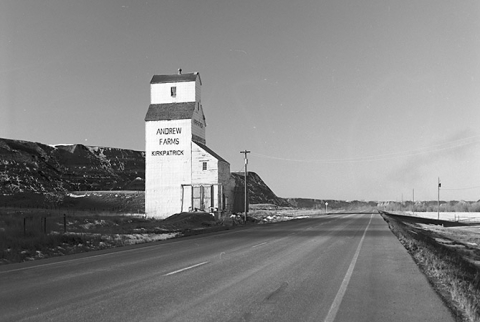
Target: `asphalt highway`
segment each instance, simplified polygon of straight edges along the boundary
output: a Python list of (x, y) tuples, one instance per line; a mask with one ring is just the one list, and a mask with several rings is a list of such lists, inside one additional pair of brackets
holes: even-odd
[(378, 214), (335, 214), (312, 219), (304, 219), (265, 225), (255, 225), (222, 232), (154, 243), (146, 245), (5, 266), (0, 266), (0, 321), (370, 321), (454, 321), (449, 311), (435, 293), (403, 247), (389, 230), (383, 219)]

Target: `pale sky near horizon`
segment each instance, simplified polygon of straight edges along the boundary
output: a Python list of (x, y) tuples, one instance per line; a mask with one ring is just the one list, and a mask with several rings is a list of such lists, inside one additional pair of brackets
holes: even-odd
[(202, 102), (207, 122), (207, 145), (231, 163), (231, 172), (243, 171), (243, 149), (249, 149), (249, 170), (257, 172), (278, 196), (354, 200), (411, 200), (414, 188), (416, 200), (437, 200), (437, 177), (442, 181), (441, 200), (479, 200), (480, 193), (480, 2), (476, 0), (452, 1), (448, 0), (350, 0), (302, 1), (279, 0), (204, 0), (146, 1), (108, 0), (90, 1), (68, 0), (0, 0), (0, 137), (52, 144), (78, 144), (144, 150), (144, 119), (150, 100), (149, 84), (153, 74), (175, 74), (180, 67), (184, 73), (199, 71), (202, 81)]

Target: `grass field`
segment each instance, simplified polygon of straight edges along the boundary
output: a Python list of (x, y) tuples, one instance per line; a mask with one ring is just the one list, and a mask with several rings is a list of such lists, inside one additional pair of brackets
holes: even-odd
[(114, 214), (91, 215), (86, 213), (62, 216), (38, 213), (31, 210), (13, 211), (7, 211), (10, 209), (0, 209), (0, 263), (12, 263), (70, 254), (120, 246), (175, 237), (180, 233), (173, 226), (170, 230), (161, 220), (145, 219), (141, 217)]
[(117, 214), (87, 215), (89, 214), (43, 217), (39, 214), (35, 214), (24, 211), (20, 213), (7, 213), (4, 208), (0, 212), (0, 264), (4, 264), (34, 260), (56, 256), (62, 256), (75, 253), (92, 251), (102, 249), (155, 241), (182, 236), (201, 233), (208, 230), (229, 229), (222, 225), (211, 215), (207, 213), (188, 213), (174, 215), (164, 220)]
[(392, 212), (395, 213), (418, 217), (443, 220), (448, 221), (452, 221), (464, 223), (468, 224), (475, 223), (480, 224), (480, 212), (438, 212), (440, 213), (434, 212), (418, 212), (407, 211), (403, 212)]
[(5, 198), (0, 205), (0, 264), (4, 264), (34, 260), (55, 256), (62, 256), (75, 253), (159, 240), (197, 233), (201, 230), (218, 224), (210, 214), (197, 214), (190, 216), (172, 216), (165, 220), (149, 218), (144, 218), (144, 193), (135, 191), (110, 191), (102, 192), (75, 192), (62, 197), (53, 203), (43, 203), (42, 196)]

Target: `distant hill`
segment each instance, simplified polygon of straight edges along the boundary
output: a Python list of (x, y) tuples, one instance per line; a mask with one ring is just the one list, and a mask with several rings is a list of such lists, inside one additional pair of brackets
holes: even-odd
[(342, 210), (347, 211), (351, 210), (368, 209), (376, 208), (378, 202), (368, 201), (360, 201), (356, 200), (350, 201), (339, 200), (321, 199), (292, 198), (285, 199), (293, 206), (297, 208), (318, 209), (325, 209), (325, 204), (328, 203), (327, 208), (331, 210)]
[(144, 152), (123, 149), (88, 146), (80, 144), (51, 146), (39, 143), (24, 141), (4, 139), (0, 139), (0, 195), (6, 195), (20, 193), (34, 193), (57, 192), (64, 193), (68, 191), (124, 190), (127, 186), (129, 190), (144, 190), (145, 164)]

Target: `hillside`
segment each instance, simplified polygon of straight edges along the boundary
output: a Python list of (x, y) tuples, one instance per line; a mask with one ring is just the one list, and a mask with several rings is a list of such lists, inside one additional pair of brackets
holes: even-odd
[[(273, 204), (279, 206), (292, 206), (286, 199), (278, 197), (275, 194), (255, 172), (248, 172), (247, 183), (247, 188), (249, 199), (249, 204)], [(232, 177), (235, 181), (236, 190), (243, 196), (244, 182), (244, 172), (239, 173), (231, 173)]]
[(19, 193), (34, 193), (57, 192), (64, 193), (68, 191), (103, 190), (144, 190), (144, 185), (138, 183), (144, 180), (145, 166), (144, 152), (123, 149), (87, 146), (79, 144), (51, 146), (39, 143), (5, 139), (0, 139), (0, 195), (9, 195)]

